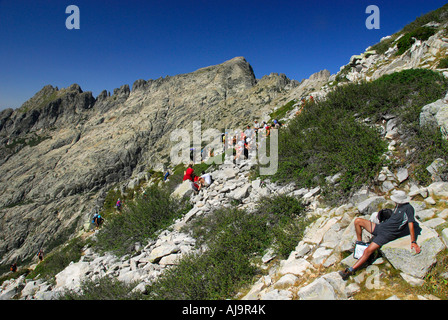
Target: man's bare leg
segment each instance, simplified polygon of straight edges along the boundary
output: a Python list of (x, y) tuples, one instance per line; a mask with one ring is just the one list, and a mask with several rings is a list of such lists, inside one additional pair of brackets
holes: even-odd
[(352, 268), (353, 268), (353, 271), (357, 270), (358, 268), (362, 266), (375, 251), (381, 247), (377, 244), (373, 242), (365, 249), (365, 250), (362, 257), (358, 260)]
[(356, 234), (357, 238), (358, 241), (362, 241), (362, 230), (364, 229), (370, 233), (372, 234), (375, 228), (375, 223), (374, 223), (369, 220), (364, 219), (360, 218), (357, 218), (354, 223), (355, 227)]

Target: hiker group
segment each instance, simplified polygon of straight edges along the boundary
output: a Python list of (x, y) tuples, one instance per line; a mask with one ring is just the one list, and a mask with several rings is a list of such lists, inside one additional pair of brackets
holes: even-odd
[[(248, 125), (244, 131), (227, 132), (221, 134), (222, 152), (214, 153), (213, 150), (204, 148), (201, 151), (202, 160), (204, 161), (219, 154), (226, 153), (227, 150), (233, 150), (233, 160), (236, 161), (242, 159), (249, 159), (251, 152), (255, 152), (260, 145), (256, 143), (258, 134), (260, 143), (269, 137), (272, 128), (277, 129), (283, 125), (277, 120), (273, 120), (272, 124), (269, 124), (265, 121), (259, 123), (255, 119), (253, 126)], [(193, 166), (196, 162), (195, 149), (191, 147), (190, 152), (190, 163), (184, 173), (183, 181), (189, 180), (194, 191), (198, 193), (201, 188), (209, 186), (212, 182), (212, 178), (210, 174), (202, 172), (198, 176), (194, 171)], [(171, 173), (169, 169), (165, 174), (163, 180), (166, 181)]]

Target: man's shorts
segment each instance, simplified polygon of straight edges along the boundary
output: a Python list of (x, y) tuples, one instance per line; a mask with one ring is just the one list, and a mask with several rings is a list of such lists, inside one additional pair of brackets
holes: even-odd
[(409, 228), (406, 224), (406, 227), (402, 230), (395, 234), (387, 234), (386, 232), (382, 232), (382, 230), (380, 226), (379, 228), (379, 224), (375, 224), (375, 227), (372, 233), (373, 236), (374, 234), (374, 239), (373, 237), (372, 241), (381, 247), (386, 244), (392, 241), (410, 234), (409, 229)]
[(379, 247), (381, 247), (391, 241), (388, 237), (386, 237), (384, 233), (378, 233), (376, 232), (377, 228), (375, 226), (375, 229), (372, 234), (374, 235), (374, 239), (373, 237), (372, 242), (376, 243)]

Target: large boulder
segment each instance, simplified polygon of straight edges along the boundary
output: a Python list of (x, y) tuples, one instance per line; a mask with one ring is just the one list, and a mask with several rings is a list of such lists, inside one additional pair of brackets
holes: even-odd
[(320, 277), (319, 279), (308, 285), (299, 290), (298, 295), (301, 300), (335, 300), (335, 294), (333, 289), (330, 284)]
[(194, 193), (194, 191), (192, 187), (192, 182), (189, 180), (185, 180), (178, 186), (172, 194), (173, 197), (183, 198), (187, 198), (191, 197)]
[(82, 280), (86, 273), (90, 270), (90, 266), (88, 262), (84, 262), (80, 261), (81, 262), (73, 263), (73, 262), (67, 267), (55, 276), (56, 283), (55, 290), (62, 290), (66, 289), (75, 290), (79, 289)]
[(374, 212), (379, 211), (380, 206), (386, 203), (387, 201), (384, 197), (380, 196), (374, 196), (376, 197), (371, 197), (363, 201), (357, 205), (358, 211), (362, 214), (366, 215), (367, 214), (371, 214)]
[(164, 257), (180, 251), (180, 248), (176, 245), (172, 245), (167, 243), (163, 243), (162, 245), (157, 247), (152, 250), (147, 259), (148, 261), (152, 263), (156, 263), (162, 259)]
[(420, 254), (415, 254), (415, 252), (410, 250), (411, 241), (410, 236), (402, 237), (385, 245), (380, 249), (384, 257), (392, 264), (394, 268), (398, 269), (414, 277), (423, 278), (427, 273), (433, 264), (437, 261), (436, 257), (439, 252), (445, 248), (445, 246), (435, 231), (423, 225), (421, 225), (422, 230), (417, 241), (421, 249)]
[(432, 195), (438, 197), (448, 197), (448, 182), (435, 182), (428, 186), (427, 189), (431, 196)]
[(251, 187), (251, 184), (246, 184), (236, 189), (232, 192), (229, 195), (229, 197), (234, 199), (237, 200), (241, 200), (245, 198), (246, 198), (247, 195), (250, 187)]
[(448, 129), (448, 111), (447, 96), (444, 98), (436, 101), (423, 107), (420, 116), (420, 126), (432, 126), (441, 127), (446, 133)]

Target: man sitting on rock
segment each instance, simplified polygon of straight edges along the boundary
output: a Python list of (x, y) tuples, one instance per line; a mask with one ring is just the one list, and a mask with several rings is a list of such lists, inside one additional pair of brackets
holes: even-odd
[(364, 229), (374, 236), (371, 243), (365, 250), (362, 256), (353, 267), (351, 267), (339, 272), (342, 278), (345, 280), (364, 264), (375, 251), (387, 243), (402, 237), (409, 235), (411, 236), (411, 250), (414, 250), (418, 254), (421, 250), (416, 241), (416, 236), (419, 234), (420, 228), (416, 222), (414, 216), (414, 208), (409, 203), (411, 197), (407, 197), (405, 192), (401, 191), (397, 191), (391, 196), (391, 200), (395, 202), (396, 206), (393, 213), (389, 219), (379, 224), (373, 223), (372, 221), (360, 218), (358, 218), (354, 221), (357, 239), (360, 243), (362, 240), (362, 230)]

